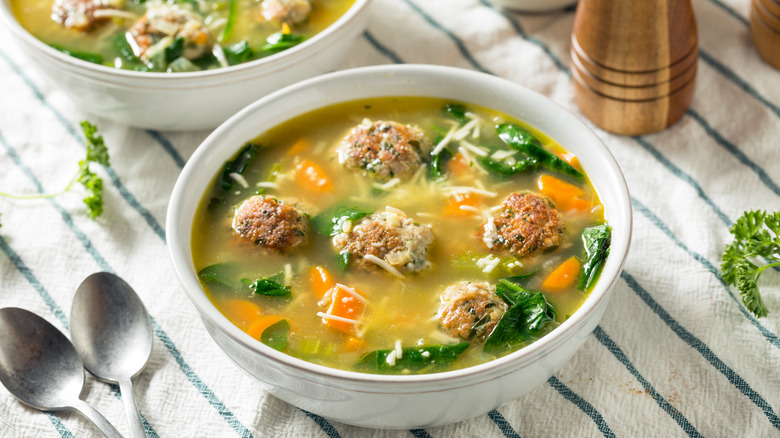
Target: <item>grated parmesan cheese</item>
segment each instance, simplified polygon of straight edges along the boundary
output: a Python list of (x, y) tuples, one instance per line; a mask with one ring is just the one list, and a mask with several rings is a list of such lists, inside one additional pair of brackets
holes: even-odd
[(238, 183), (244, 188), (248, 188), (250, 186), (249, 185), (246, 180), (241, 174), (233, 172), (229, 174), (230, 177)]
[(485, 257), (481, 258), (476, 261), (476, 265), (481, 268), (483, 272), (487, 273), (491, 273), (500, 263), (501, 259), (491, 254)]
[(401, 359), (403, 354), (402, 349), (402, 345), (400, 340), (396, 340), (395, 343), (395, 350), (397, 358), (397, 359)]
[(384, 260), (377, 257), (371, 254), (364, 255), (364, 259), (376, 264), (389, 272), (395, 276), (399, 278), (406, 278), (403, 274), (394, 267), (388, 263)]
[(395, 366), (396, 364), (396, 357), (397, 353), (396, 350), (391, 350), (386, 359), (386, 363), (391, 366)]
[(448, 132), (445, 136), (431, 151), (431, 155), (438, 155), (451, 141), (456, 130), (454, 125)]
[(357, 325), (359, 321), (351, 319), (338, 316), (329, 314), (322, 312), (317, 312), (317, 314), (316, 315), (324, 319), (329, 319)]

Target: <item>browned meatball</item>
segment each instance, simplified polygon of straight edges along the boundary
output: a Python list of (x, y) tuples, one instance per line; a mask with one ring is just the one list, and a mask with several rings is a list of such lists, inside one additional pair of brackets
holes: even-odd
[(463, 281), (452, 285), (445, 289), (440, 298), (441, 302), (438, 312), (438, 317), (444, 332), (450, 336), (468, 340), (475, 339), (483, 342), (491, 333), (509, 307), (495, 292), (495, 287), (486, 282), (482, 283), (475, 283)]
[(96, 17), (94, 13), (98, 10), (110, 7), (108, 0), (55, 0), (52, 6), (52, 10), (51, 19), (67, 28), (85, 31), (91, 30), (95, 26), (97, 22), (110, 17)]
[(372, 214), (361, 219), (350, 229), (334, 236), (332, 242), (337, 251), (349, 253), (352, 261), (365, 268), (370, 269), (380, 268), (383, 261), (399, 272), (408, 271), (419, 271), (430, 267), (430, 262), (426, 259), (428, 247), (433, 240), (433, 235), (429, 227), (417, 223), (412, 219), (397, 211), (385, 211), (378, 213)]
[(302, 22), (307, 19), (312, 8), (310, 0), (263, 0), (261, 4), (262, 15), (266, 21), (283, 22), (290, 24), (294, 24)]
[(487, 248), (496, 251), (506, 251), (519, 256), (531, 255), (558, 246), (563, 242), (564, 230), (562, 219), (556, 210), (552, 207), (547, 199), (533, 194), (525, 194), (511, 193), (501, 205), (497, 215), (489, 220), (481, 229), (482, 240)]
[(281, 251), (302, 245), (307, 242), (309, 224), (306, 215), (291, 205), (280, 201), (274, 198), (260, 195), (256, 195), (244, 201), (236, 210), (232, 225), (235, 233), (244, 240), (253, 244), (272, 250)]
[(418, 127), (393, 122), (381, 121), (371, 122), (367, 120), (354, 127), (342, 141), (338, 149), (339, 162), (347, 168), (358, 170), (364, 170), (375, 177), (385, 179), (396, 177), (402, 178), (410, 176), (424, 164), (424, 154), (430, 147), (424, 133)]
[(157, 44), (165, 38), (172, 42), (179, 38), (184, 38), (183, 57), (190, 60), (196, 59), (211, 51), (214, 42), (210, 30), (206, 27), (202, 18), (187, 5), (171, 4), (159, 2), (148, 2), (146, 13), (134, 23), (127, 33), (132, 40), (135, 56), (144, 61), (148, 61), (158, 52), (165, 48)]

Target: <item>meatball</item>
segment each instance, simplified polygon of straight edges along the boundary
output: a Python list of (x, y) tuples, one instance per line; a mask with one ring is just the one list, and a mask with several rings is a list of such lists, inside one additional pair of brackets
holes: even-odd
[(308, 219), (306, 215), (291, 205), (268, 196), (256, 195), (244, 201), (236, 210), (232, 225), (234, 232), (245, 241), (271, 250), (282, 251), (303, 245), (307, 242), (309, 225)]
[(264, 19), (268, 21), (283, 22), (290, 24), (295, 24), (306, 20), (312, 8), (310, 0), (263, 0), (261, 4), (261, 12)]
[(558, 246), (563, 242), (564, 234), (563, 222), (560, 216), (547, 199), (533, 194), (524, 194), (512, 193), (503, 201), (496, 217), (490, 217), (482, 227), (482, 240), (487, 248), (496, 251), (508, 251), (515, 255), (522, 256), (531, 255)]
[(74, 29), (84, 31), (92, 30), (99, 21), (107, 20), (108, 16), (101, 17), (96, 11), (118, 5), (113, 5), (114, 1), (108, 0), (55, 0), (52, 6), (52, 10), (51, 19), (69, 29)]
[(214, 40), (209, 30), (205, 25), (202, 18), (187, 6), (177, 4), (155, 3), (150, 2), (146, 12), (128, 31), (128, 36), (132, 41), (135, 54), (140, 60), (147, 61), (159, 51), (154, 49), (156, 44), (166, 38), (172, 43), (179, 38), (184, 38), (182, 57), (193, 61), (211, 51)]
[(463, 281), (447, 287), (440, 296), (441, 303), (437, 315), (444, 332), (450, 336), (470, 340), (475, 339), (483, 342), (491, 333), (509, 307), (495, 292), (495, 287), (486, 282), (478, 283)]
[(428, 247), (433, 242), (433, 235), (429, 227), (418, 223), (401, 212), (394, 209), (384, 211), (361, 218), (350, 230), (341, 232), (332, 238), (333, 245), (339, 253), (349, 253), (351, 261), (366, 269), (378, 269), (383, 261), (391, 266), (390, 272), (396, 274), (404, 271), (411, 272), (419, 271), (430, 267), (430, 262), (426, 259)]
[(386, 179), (396, 177), (404, 178), (412, 175), (425, 163), (424, 154), (430, 147), (424, 134), (420, 128), (393, 122), (364, 120), (361, 124), (353, 128), (341, 142), (338, 148), (338, 157), (341, 164), (348, 168), (358, 170), (364, 170), (378, 178)]

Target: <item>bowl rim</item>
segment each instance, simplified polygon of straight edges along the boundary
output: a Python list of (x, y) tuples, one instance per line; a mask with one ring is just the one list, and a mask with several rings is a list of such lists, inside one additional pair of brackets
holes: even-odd
[[(458, 380), (457, 384), (447, 384), (448, 388), (471, 385), (474, 380), (484, 380), (508, 373), (507, 367), (515, 368), (539, 360), (575, 334), (609, 297), (626, 261), (631, 240), (632, 226), (631, 202), (624, 176), (612, 154), (600, 138), (580, 119), (547, 97), (509, 80), (477, 71), (445, 66), (408, 64), (390, 64), (349, 69), (318, 76), (281, 89), (258, 100), (244, 108), (214, 130), (195, 151), (179, 175), (170, 199), (166, 223), (169, 250), (175, 272), (185, 292), (200, 314), (207, 322), (242, 347), (267, 358), (294, 371), (303, 372), (307, 378), (325, 378), (362, 385), (371, 384), (396, 392), (406, 389), (412, 392), (422, 391), (419, 385), (428, 384), (438, 388), (442, 382)], [(611, 257), (601, 273), (600, 280), (580, 307), (565, 321), (538, 340), (521, 349), (479, 365), (438, 373), (415, 375), (370, 374), (333, 368), (305, 361), (270, 348), (241, 330), (220, 313), (207, 297), (196, 277), (188, 274), (195, 271), (189, 244), (190, 235), (180, 237), (177, 221), (182, 222), (172, 212), (180, 210), (187, 192), (188, 181), (197, 178), (195, 165), (204, 160), (210, 149), (218, 149), (222, 138), (255, 112), (277, 101), (318, 86), (339, 84), (346, 89), (346, 83), (380, 80), (386, 75), (403, 75), (416, 78), (435, 76), (454, 83), (475, 83), (495, 87), (511, 87), (514, 93), (554, 111), (557, 117), (563, 118), (568, 129), (578, 128), (579, 132), (590, 138), (589, 142), (595, 146), (605, 167), (616, 184), (619, 211), (608, 211), (608, 223), (612, 217), (624, 218), (625, 226), (613, 231)], [(356, 99), (345, 98), (329, 101), (319, 95), (320, 100), (291, 115), (287, 119), (336, 103)], [(212, 165), (208, 176), (209, 181), (217, 174), (219, 166)], [(183, 226), (191, 233), (192, 217), (187, 217)], [(235, 153), (241, 146), (236, 144), (230, 153)], [(516, 114), (506, 114), (521, 120), (526, 120)], [(616, 241), (622, 244), (618, 247), (614, 246)], [(379, 93), (385, 96), (399, 95)], [(256, 136), (262, 130), (258, 127)], [(201, 192), (197, 197), (199, 203)]]
[(99, 76), (112, 78), (116, 81), (128, 80), (145, 81), (163, 81), (167, 83), (173, 82), (196, 81), (207, 79), (231, 79), (224, 76), (235, 76), (245, 74), (256, 74), (255, 70), (260, 69), (264, 70), (269, 69), (278, 70), (301, 58), (305, 58), (307, 54), (316, 49), (333, 34), (337, 33), (346, 28), (348, 23), (355, 20), (366, 8), (372, 0), (355, 0), (348, 10), (326, 28), (295, 46), (263, 58), (226, 67), (192, 72), (179, 72), (175, 73), (161, 72), (144, 72), (117, 68), (89, 62), (65, 54), (51, 47), (33, 35), (18, 21), (11, 8), (11, 0), (0, 0), (0, 20), (4, 21), (14, 35), (37, 48), (40, 52), (74, 70)]

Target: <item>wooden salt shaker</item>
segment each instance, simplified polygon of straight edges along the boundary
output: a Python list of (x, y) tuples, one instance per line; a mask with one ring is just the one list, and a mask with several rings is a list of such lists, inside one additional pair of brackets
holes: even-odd
[(694, 92), (698, 54), (698, 40), (694, 14), (689, 0), (580, 0), (575, 17), (571, 53), (575, 98), (582, 112), (594, 123), (605, 130), (624, 135), (639, 135), (660, 131), (677, 122), (689, 107)]
[(776, 68), (780, 69), (780, 0), (753, 0), (751, 10), (750, 20), (752, 37), (757, 50), (764, 60)]

